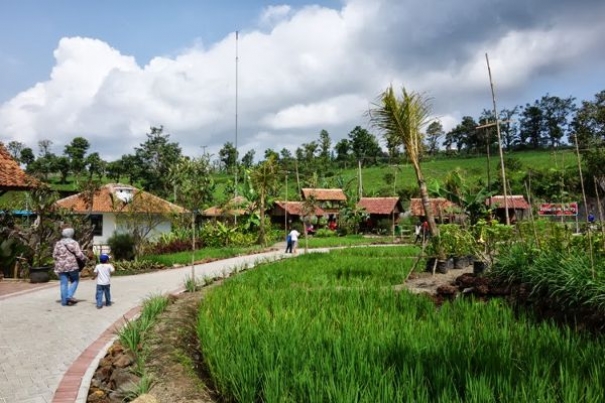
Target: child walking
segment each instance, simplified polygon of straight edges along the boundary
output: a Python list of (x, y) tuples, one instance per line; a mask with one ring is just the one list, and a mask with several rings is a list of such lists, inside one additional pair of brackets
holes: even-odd
[(111, 306), (110, 283), (110, 278), (115, 269), (112, 264), (108, 263), (110, 257), (106, 254), (101, 254), (99, 258), (100, 263), (95, 266), (93, 279), (97, 278), (96, 299), (96, 305), (97, 309), (101, 309), (103, 306), (103, 294), (105, 297), (105, 306)]

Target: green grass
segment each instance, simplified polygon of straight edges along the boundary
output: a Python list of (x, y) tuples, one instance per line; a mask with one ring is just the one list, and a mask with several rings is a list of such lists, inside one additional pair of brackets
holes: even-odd
[(205, 364), (218, 390), (226, 401), (239, 402), (486, 402), (599, 402), (605, 394), (605, 372), (601, 363), (605, 350), (605, 344), (601, 338), (595, 340), (552, 325), (546, 322), (538, 323), (521, 313), (514, 313), (504, 302), (495, 300), (483, 304), (461, 299), (437, 309), (429, 298), (393, 291), (389, 285), (401, 283), (408, 259), (388, 259), (410, 253), (410, 248), (354, 248), (322, 254), (312, 254), (264, 266), (230, 279), (207, 295), (199, 311), (197, 329)]
[[(393, 238), (389, 236), (381, 237), (365, 237), (362, 235), (349, 235), (342, 237), (328, 237), (324, 238), (309, 236), (308, 239), (308, 244), (309, 248), (325, 248), (329, 247), (352, 246), (383, 244), (388, 244), (393, 242)], [(302, 250), (305, 246), (305, 239), (303, 234), (299, 238), (299, 243), (298, 248)]]
[[(195, 262), (213, 260), (225, 259), (238, 256), (262, 252), (265, 248), (258, 246), (252, 246), (250, 247), (233, 247), (211, 248), (204, 248), (196, 250), (193, 258)], [(148, 255), (140, 259), (147, 260), (163, 264), (164, 265), (170, 267), (176, 264), (181, 265), (190, 265), (192, 260), (192, 255), (191, 251), (185, 251), (171, 254), (155, 255)]]

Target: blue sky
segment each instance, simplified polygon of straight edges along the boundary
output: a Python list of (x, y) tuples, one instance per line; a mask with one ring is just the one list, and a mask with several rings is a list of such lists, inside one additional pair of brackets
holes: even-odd
[(266, 148), (293, 150), (302, 143), (316, 140), (321, 129), (327, 129), (335, 143), (357, 125), (367, 127), (366, 109), (389, 84), (425, 93), (432, 98), (434, 115), (449, 129), (465, 115), (478, 116), (491, 102), (484, 53), (489, 53), (500, 108), (529, 103), (546, 94), (587, 99), (605, 88), (605, 3), (601, 0), (477, 0), (455, 1), (431, 0), (327, 0), (311, 2), (302, 0), (268, 3), (253, 1), (195, 1), (153, 2), (140, 0), (68, 1), (0, 0), (0, 141), (18, 140), (36, 149), (37, 140), (51, 139), (58, 154), (73, 137), (84, 136), (92, 142), (92, 149), (108, 160), (118, 158), (143, 142), (150, 126), (163, 125), (187, 155), (200, 155), (202, 145), (215, 155), (226, 141), (234, 141), (235, 71), (235, 30), (239, 30), (239, 146), (242, 154), (253, 148), (260, 158)]

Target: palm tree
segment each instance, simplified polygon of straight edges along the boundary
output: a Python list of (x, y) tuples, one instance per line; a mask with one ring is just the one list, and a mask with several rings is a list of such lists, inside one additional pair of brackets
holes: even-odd
[(258, 193), (259, 210), (260, 220), (258, 241), (262, 246), (265, 242), (265, 236), (266, 232), (265, 225), (265, 210), (269, 196), (274, 193), (277, 185), (278, 173), (278, 168), (277, 163), (274, 158), (270, 158), (258, 165), (250, 174), (250, 179), (255, 188)]
[(368, 113), (371, 125), (382, 131), (385, 138), (396, 138), (400, 140), (415, 171), (421, 195), (422, 202), (431, 233), (437, 245), (440, 257), (443, 254), (439, 247), (439, 233), (429, 201), (427, 186), (420, 165), (420, 160), (424, 135), (422, 131), (423, 127), (429, 123), (431, 108), (428, 99), (421, 94), (414, 92), (409, 92), (402, 88), (402, 97), (398, 99), (391, 84), (380, 96), (380, 102), (374, 104)]

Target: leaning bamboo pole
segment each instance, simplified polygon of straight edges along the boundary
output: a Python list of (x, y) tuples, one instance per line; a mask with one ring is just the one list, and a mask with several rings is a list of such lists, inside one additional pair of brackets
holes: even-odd
[[(588, 207), (585, 189), (583, 179), (581, 160), (579, 151), (579, 147), (577, 137), (577, 133), (573, 136), (574, 138), (577, 161), (581, 187), (585, 209)], [(592, 278), (595, 279), (594, 255), (592, 241), (592, 232), (589, 226), (588, 233), (590, 258), (591, 262), (591, 266)]]
[(599, 194), (598, 185), (597, 180), (595, 176), (593, 176), (594, 183), (596, 196), (597, 198), (597, 202), (599, 213), (599, 222), (601, 229), (603, 241), (604, 245), (603, 246), (605, 250), (605, 226), (603, 225), (604, 221), (603, 212)]

